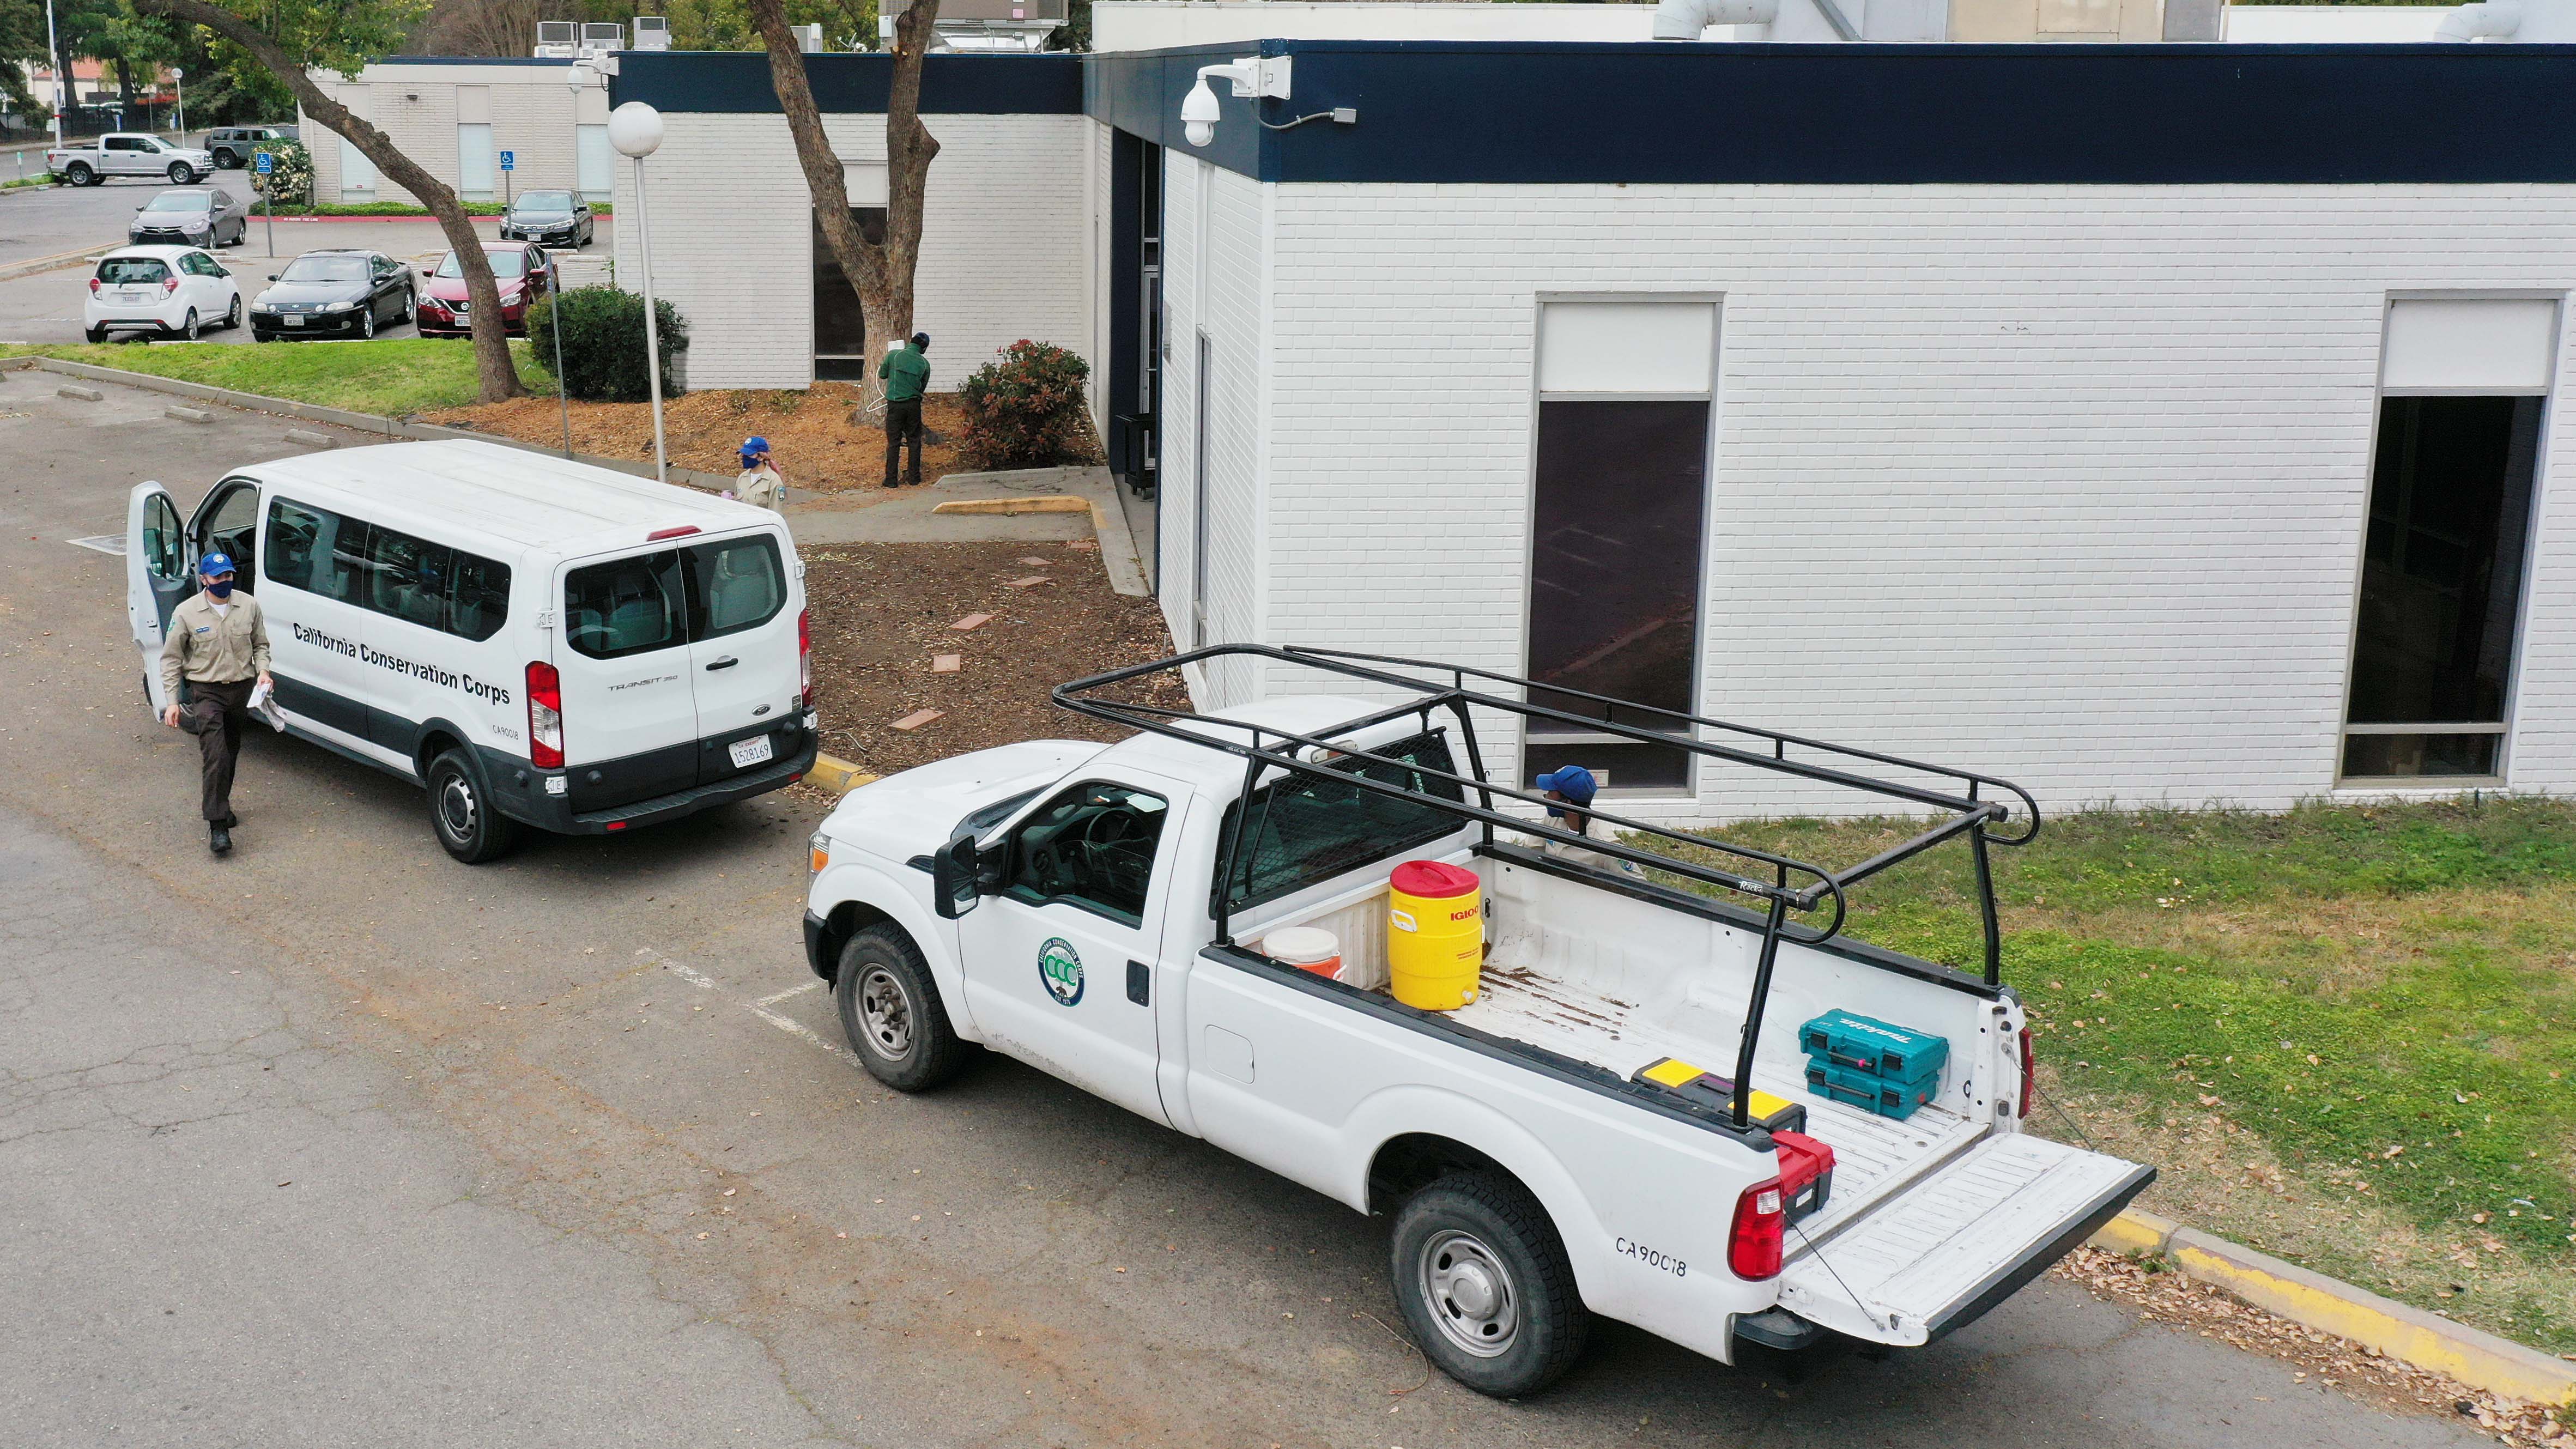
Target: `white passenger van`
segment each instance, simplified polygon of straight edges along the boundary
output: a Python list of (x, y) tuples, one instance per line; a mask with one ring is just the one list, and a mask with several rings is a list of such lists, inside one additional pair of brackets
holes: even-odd
[(596, 467), (479, 441), (406, 442), (279, 459), (228, 472), (184, 523), (168, 491), (147, 481), (131, 493), (128, 524), (129, 617), (152, 709), (164, 707), (156, 664), (172, 608), (195, 588), (194, 561), (211, 550), (227, 553), (266, 612), (277, 695), (292, 735), (426, 785), (438, 840), (458, 860), (479, 864), (507, 851), (522, 824), (562, 833), (606, 833), (673, 819), (792, 784), (812, 767), (818, 748), (801, 569), (784, 523), (772, 512)]

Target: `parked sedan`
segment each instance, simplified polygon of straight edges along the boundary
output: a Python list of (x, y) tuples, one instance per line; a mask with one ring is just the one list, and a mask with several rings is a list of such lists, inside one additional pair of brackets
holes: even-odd
[(219, 247), (238, 244), (247, 236), (247, 205), (217, 187), (190, 187), (165, 191), (138, 209), (129, 227), (129, 242), (136, 245), (156, 244)]
[(253, 301), (250, 310), (255, 342), (301, 337), (373, 337), (379, 326), (412, 321), (417, 311), (417, 296), (409, 268), (383, 253), (352, 249), (315, 250), (295, 257)]
[[(538, 246), (511, 241), (484, 244), (498, 287), (506, 332), (524, 335), (527, 305), (545, 291), (546, 253)], [(453, 250), (443, 257), (419, 303), (418, 332), (423, 336), (470, 336), (471, 324), (467, 286), (458, 256)]]
[(243, 312), (239, 291), (230, 274), (205, 251), (195, 247), (155, 245), (114, 249), (101, 258), (90, 280), (83, 318), (88, 341), (103, 342), (115, 331), (145, 331), (195, 340), (202, 325), (239, 326)]
[(593, 214), (587, 203), (571, 190), (540, 190), (521, 194), (503, 218), (499, 234), (504, 238), (528, 241), (561, 249), (574, 249), (591, 244), (594, 234)]

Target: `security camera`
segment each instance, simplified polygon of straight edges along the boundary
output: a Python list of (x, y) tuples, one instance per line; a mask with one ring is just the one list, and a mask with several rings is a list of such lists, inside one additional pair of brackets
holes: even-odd
[(1180, 112), (1188, 144), (1197, 147), (1206, 147), (1212, 141), (1215, 124), (1220, 117), (1219, 103), (1210, 85), (1208, 75), (1203, 71), (1199, 76), (1196, 84), (1185, 96)]

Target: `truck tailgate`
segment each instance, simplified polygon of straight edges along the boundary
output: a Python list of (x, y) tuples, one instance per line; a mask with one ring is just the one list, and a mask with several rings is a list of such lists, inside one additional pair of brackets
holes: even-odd
[(1820, 1326), (1863, 1340), (1918, 1346), (1972, 1321), (2078, 1245), (2154, 1179), (2154, 1169), (2024, 1134), (1994, 1136), (1887, 1199), (1872, 1211), (1811, 1246), (1794, 1226), (1788, 1236), (1789, 1263), (1780, 1278), (1780, 1305)]

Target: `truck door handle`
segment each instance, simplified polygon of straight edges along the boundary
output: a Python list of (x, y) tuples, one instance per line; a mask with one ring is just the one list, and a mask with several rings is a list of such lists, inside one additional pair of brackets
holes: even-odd
[(1150, 1001), (1151, 968), (1149, 964), (1131, 958), (1127, 963), (1127, 998), (1136, 1005), (1148, 1005)]
[(705, 666), (707, 670), (712, 671), (733, 667), (739, 662), (738, 658), (731, 656), (727, 656), (710, 663)]

